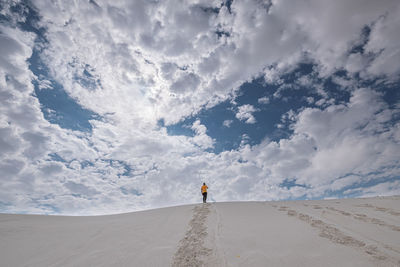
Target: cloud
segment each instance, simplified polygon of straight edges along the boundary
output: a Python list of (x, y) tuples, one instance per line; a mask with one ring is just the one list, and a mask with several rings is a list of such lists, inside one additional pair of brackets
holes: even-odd
[(400, 181), (393, 181), (391, 182), (386, 182), (376, 185), (365, 188), (357, 188), (350, 190), (349, 189), (349, 193), (354, 192), (361, 192), (362, 197), (384, 196), (396, 195), (400, 195)]
[(89, 197), (101, 193), (94, 189), (87, 186), (83, 184), (80, 184), (70, 181), (65, 184), (65, 187), (69, 189), (70, 190), (72, 194), (78, 194), (80, 195)]
[(193, 124), (191, 128), (195, 131), (196, 135), (193, 138), (193, 143), (197, 145), (204, 149), (211, 148), (212, 148), (215, 141), (210, 137), (206, 134), (207, 128), (203, 125), (201, 124), (200, 120), (196, 120)]
[(41, 166), (40, 169), (43, 173), (43, 175), (47, 175), (45, 176), (56, 174), (62, 172), (64, 169), (64, 165), (58, 162), (49, 162), (51, 163), (46, 163)]
[(233, 120), (224, 120), (223, 122), (223, 126), (227, 127), (228, 129), (230, 127), (233, 122)]
[[(46, 37), (50, 40), (42, 58), (53, 72), (53, 76), (64, 85), (65, 89), (83, 105), (99, 114), (112, 113), (119, 119), (129, 116), (137, 118), (136, 122), (156, 123), (161, 117), (168, 125), (178, 122), (183, 118), (199, 111), (207, 104), (211, 106), (228, 98), (230, 93), (241, 85), (264, 72), (278, 78), (304, 60), (315, 62), (320, 75), (326, 76), (341, 68), (354, 72), (364, 72), (370, 61), (368, 53), (354, 53), (345, 61), (353, 43), (360, 42), (365, 25), (374, 25), (382, 15), (387, 20), (380, 20), (376, 27), (388, 22), (395, 30), (397, 9), (396, 1), (387, 1), (383, 4), (378, 4), (373, 1), (363, 2), (338, 2), (333, 5), (318, 1), (292, 4), (287, 1), (275, 2), (265, 5), (256, 1), (232, 2), (230, 13), (226, 6), (213, 1), (183, 2), (178, 8), (173, 1), (159, 2), (138, 1), (133, 4), (129, 2), (110, 3), (105, 1), (98, 1), (96, 6), (90, 3), (82, 3), (79, 7), (65, 3), (53, 4), (37, 0), (36, 5), (42, 17), (41, 24), (47, 28)], [(89, 91), (72, 78), (89, 64), (101, 80), (102, 90)], [(371, 51), (380, 51), (378, 44), (372, 45), (376, 31), (372, 30), (366, 46)], [(387, 75), (393, 77), (392, 68), (387, 70)], [(117, 105), (107, 104), (112, 99)], [(397, 39), (389, 39), (393, 45)], [(352, 16), (357, 11), (358, 17)]]
[(245, 121), (245, 123), (252, 124), (256, 123), (256, 120), (252, 113), (257, 112), (258, 110), (258, 109), (251, 105), (247, 104), (239, 107), (238, 106), (238, 111), (236, 114), (236, 118), (237, 118), (242, 121)]
[(268, 97), (262, 97), (258, 99), (258, 103), (261, 104), (269, 104), (270, 100)]
[[(4, 212), (38, 212), (72, 214), (98, 214), (121, 212), (199, 201), (198, 187), (205, 179), (210, 186), (210, 196), (216, 200), (264, 200), (324, 196), (332, 191), (351, 190), (364, 181), (378, 181), (384, 177), (398, 177), (400, 126), (396, 120), (399, 110), (386, 104), (375, 86), (365, 82), (379, 78), (383, 83), (396, 82), (399, 72), (399, 6), (397, 1), (298, 1), (273, 1), (268, 4), (250, 1), (232, 1), (230, 9), (216, 1), (183, 1), (178, 5), (173, 1), (101, 1), (72, 4), (68, 2), (32, 1), (39, 18), (30, 26), (43, 28), (43, 36), (20, 29), (17, 22), (27, 22), (26, 15), (14, 13), (8, 4), (1, 11), (10, 20), (0, 25), (0, 172), (1, 181), (0, 202), (9, 204)], [(291, 131), (286, 137), (272, 141), (266, 135), (261, 143), (254, 144), (243, 131), (239, 133), (239, 147), (218, 153), (211, 152), (218, 142), (209, 135), (212, 129), (200, 115), (190, 126), (194, 136), (168, 135), (167, 126), (182, 121), (237, 95), (240, 86), (259, 77), (265, 77), (266, 86), (275, 85), (281, 88), (272, 94), (278, 98), (296, 88), (285, 84), (287, 76), (302, 63), (312, 64), (313, 70), (309, 76), (296, 77), (295, 85), (305, 86), (316, 95), (305, 99), (311, 107), (301, 107), (286, 114), (285, 121)], [(82, 132), (63, 129), (45, 119), (33, 84), (39, 83), (39, 89), (48, 89), (53, 81), (59, 83), (69, 96), (81, 106), (100, 115), (97, 120), (90, 120), (92, 132)], [(262, 97), (249, 104), (237, 106), (236, 118), (248, 124), (256, 124), (254, 103), (268, 104), (269, 98)], [(399, 191), (397, 182), (386, 182), (369, 189), (360, 188), (360, 194), (386, 194)], [(337, 95), (350, 94), (349, 100), (336, 101), (322, 82), (327, 77), (339, 86)], [(45, 70), (35, 71), (28, 61), (35, 51)], [(233, 128), (232, 120), (223, 118), (217, 124)], [(293, 186), (282, 186), (285, 180), (293, 181)], [(343, 78), (336, 75), (336, 71), (344, 71)], [(166, 126), (160, 126), (161, 119)]]
[[(359, 89), (353, 93), (349, 104), (345, 106), (335, 105), (331, 106), (325, 110), (321, 111), (314, 109), (306, 109), (299, 116), (299, 118), (294, 127), (296, 133), (303, 133), (315, 140), (317, 151), (311, 162), (312, 166), (304, 175), (308, 181), (314, 180), (322, 183), (326, 180), (331, 180), (335, 177), (341, 177), (349, 173), (359, 173), (366, 174), (387, 167), (398, 164), (398, 156), (392, 149), (398, 145), (389, 138), (385, 138), (385, 136), (394, 134), (393, 129), (386, 128), (386, 125), (398, 111), (393, 111), (387, 110), (387, 106), (381, 101), (376, 92), (368, 89)], [(322, 179), (320, 173), (325, 173)]]
[[(246, 151), (245, 158), (249, 160), (254, 159), (259, 166), (263, 166), (269, 170), (271, 174), (269, 181), (275, 183), (282, 182), (283, 177), (295, 177), (297, 183), (312, 188), (307, 194), (319, 194), (328, 189), (337, 190), (366, 179), (374, 172), (381, 172), (381, 176), (393, 177), (392, 168), (398, 165), (399, 155), (396, 151), (399, 145), (396, 140), (388, 136), (396, 136), (396, 128), (387, 128), (387, 124), (398, 111), (390, 110), (382, 100), (379, 94), (372, 90), (363, 88), (355, 91), (347, 105), (331, 105), (324, 109), (308, 108), (300, 112), (293, 123), (294, 134), (289, 139), (282, 139), (278, 142), (264, 142)], [(339, 182), (338, 178), (347, 176), (352, 174), (359, 176), (357, 180), (348, 178), (346, 183)]]
[(192, 91), (196, 90), (200, 82), (199, 78), (195, 75), (192, 73), (188, 73), (190, 74), (185, 74), (185, 75), (179, 78), (179, 80), (178, 80), (171, 85), (171, 91), (176, 93), (180, 93), (185, 91), (188, 90)]
[(399, 27), (400, 21), (399, 17), (400, 13), (400, 8), (397, 4), (389, 11), (377, 18), (371, 29), (370, 38), (365, 46), (365, 53), (371, 53), (377, 55), (366, 69), (367, 73), (377, 76), (382, 75), (388, 76), (397, 81), (400, 72), (400, 68), (397, 63), (400, 59), (400, 52), (397, 45), (400, 43), (399, 33)]

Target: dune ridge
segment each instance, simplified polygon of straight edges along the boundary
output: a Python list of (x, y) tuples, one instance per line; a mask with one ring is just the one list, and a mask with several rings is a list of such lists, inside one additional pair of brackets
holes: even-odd
[(264, 202), (231, 202), (188, 205), (116, 215), (78, 217), (60, 216), (0, 214), (0, 265), (5, 266), (251, 266), (400, 266), (400, 196), (357, 199)]

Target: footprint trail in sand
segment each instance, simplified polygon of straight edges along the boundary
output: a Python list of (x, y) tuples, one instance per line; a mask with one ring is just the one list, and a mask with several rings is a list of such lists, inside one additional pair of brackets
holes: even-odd
[(196, 206), (193, 210), (193, 216), (189, 224), (188, 230), (187, 230), (183, 239), (179, 241), (179, 246), (174, 256), (172, 266), (176, 267), (191, 266), (204, 266), (204, 259), (211, 254), (212, 250), (208, 248), (204, 247), (204, 241), (208, 234), (207, 229), (206, 223), (208, 215), (210, 212), (210, 204), (203, 204)]
[[(372, 239), (365, 237), (361, 240), (350, 234), (356, 234), (357, 231), (352, 230), (348, 228), (346, 233), (341, 230), (332, 224), (323, 221), (322, 219), (326, 217), (327, 212), (329, 211), (369, 224), (378, 225), (392, 231), (396, 232), (400, 231), (400, 227), (396, 225), (390, 224), (380, 219), (370, 217), (364, 214), (350, 212), (328, 206), (324, 207), (317, 205), (310, 206), (305, 204), (304, 206), (309, 208), (309, 213), (311, 208), (315, 210), (321, 210), (321, 215), (317, 218), (286, 206), (280, 206), (279, 208), (275, 204), (273, 207), (278, 208), (279, 211), (287, 212), (287, 215), (298, 219), (307, 223), (314, 228), (319, 229), (319, 236), (326, 238), (332, 242), (357, 249), (364, 252), (368, 255), (372, 256), (377, 266), (400, 266), (400, 261), (397, 256), (399, 251), (387, 244), (381, 243)], [(375, 208), (376, 207), (364, 204), (356, 206), (369, 208), (371, 207)], [(395, 253), (385, 253), (389, 250)], [(395, 216), (394, 211), (391, 214)], [(340, 224), (336, 225), (340, 227)]]

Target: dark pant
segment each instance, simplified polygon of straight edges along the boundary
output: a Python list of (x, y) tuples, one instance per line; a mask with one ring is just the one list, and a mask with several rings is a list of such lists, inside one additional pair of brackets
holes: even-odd
[(207, 192), (203, 192), (205, 193), (202, 193), (203, 197), (203, 203), (206, 203), (207, 197)]

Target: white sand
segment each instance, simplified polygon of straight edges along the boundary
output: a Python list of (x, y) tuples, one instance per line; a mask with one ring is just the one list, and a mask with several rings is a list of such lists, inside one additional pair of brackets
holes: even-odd
[(110, 216), (80, 217), (0, 214), (0, 266), (7, 266), (255, 266), (400, 266), (400, 197), (385, 197), (381, 198), (283, 202), (251, 202), (219, 203), (192, 205)]

